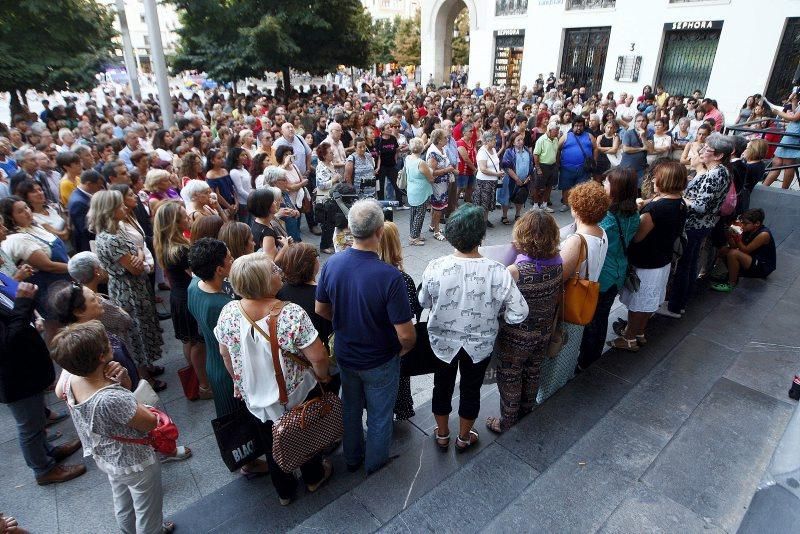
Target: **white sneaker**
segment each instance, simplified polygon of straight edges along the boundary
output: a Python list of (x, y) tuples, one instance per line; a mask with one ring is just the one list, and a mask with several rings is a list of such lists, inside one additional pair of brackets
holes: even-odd
[(570, 209), (568, 205), (564, 204), (563, 203), (559, 210), (561, 212), (566, 212)]
[(548, 213), (554, 213), (554, 210), (548, 206), (546, 202), (540, 205), (542, 210)]
[(663, 302), (655, 312), (656, 314), (672, 318), (679, 319), (683, 316), (679, 313), (675, 313), (670, 311), (666, 302)]

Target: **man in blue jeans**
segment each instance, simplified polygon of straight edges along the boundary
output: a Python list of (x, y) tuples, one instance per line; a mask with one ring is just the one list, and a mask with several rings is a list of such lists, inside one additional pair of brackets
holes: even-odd
[(47, 345), (34, 327), (34, 300), (38, 287), (22, 281), (18, 286), (13, 300), (0, 291), (0, 403), (7, 404), (16, 424), (18, 438), (26, 463), (33, 471), (38, 485), (45, 485), (68, 481), (86, 473), (84, 464), (64, 465), (60, 462), (79, 450), (81, 445), (79, 440), (72, 440), (54, 448), (47, 442), (45, 430), (46, 423), (44, 390), (55, 380), (55, 374)]
[[(368, 475), (387, 464), (393, 431), (393, 413), (400, 377), (400, 357), (415, 346), (416, 336), (404, 281), (399, 270), (379, 259), (377, 252), (383, 232), (384, 219), (381, 207), (371, 198), (356, 202), (348, 211), (348, 225), (354, 239), (352, 247), (331, 257), (321, 271), (317, 288), (315, 310), (317, 314), (332, 321), (335, 335), (334, 350), (341, 371), (344, 431), (343, 448), (348, 470), (354, 472), (364, 463)], [(367, 411), (367, 436), (365, 445), (362, 419), (364, 407)]]

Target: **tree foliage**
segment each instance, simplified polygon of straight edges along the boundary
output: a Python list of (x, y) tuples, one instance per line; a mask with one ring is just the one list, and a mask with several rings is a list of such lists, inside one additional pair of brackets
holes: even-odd
[(421, 54), (421, 17), (419, 9), (413, 19), (401, 19), (396, 29), (395, 42), (395, 51), (394, 55), (397, 62), (402, 65), (419, 65)]
[(470, 29), (468, 9), (465, 7), (457, 16), (454, 23), (455, 35), (452, 42), (452, 65), (469, 65), (469, 29)]
[(29, 89), (51, 92), (57, 90), (84, 90), (96, 86), (95, 76), (112, 58), (116, 33), (113, 27), (114, 15), (95, 0), (14, 0), (0, 1), (0, 91), (10, 91), (15, 99), (17, 90), (21, 93)]
[(194, 69), (204, 71), (219, 81), (233, 81), (250, 76), (261, 76), (264, 71), (282, 71), (286, 76), (290, 67), (299, 71), (320, 74), (334, 70), (340, 64), (364, 67), (369, 65), (371, 20), (359, 0), (193, 0), (169, 0), (177, 7), (182, 25), (174, 70)]
[(372, 22), (371, 29), (371, 44), (370, 63), (375, 64), (383, 64), (395, 62), (394, 52), (396, 32), (401, 19), (398, 15), (393, 19), (378, 19)]

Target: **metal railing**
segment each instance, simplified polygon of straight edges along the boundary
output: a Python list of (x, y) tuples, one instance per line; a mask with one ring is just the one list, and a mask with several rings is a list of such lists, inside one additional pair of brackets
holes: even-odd
[[(734, 125), (725, 125), (723, 133), (728, 134), (742, 133), (747, 134), (759, 134), (763, 137), (768, 134), (772, 134), (779, 135), (783, 137), (793, 137), (800, 138), (800, 133), (795, 133), (787, 132), (783, 129), (773, 127), (769, 128), (751, 128), (750, 125), (755, 124), (759, 124), (768, 120), (774, 124), (786, 124), (786, 120), (778, 118), (770, 118), (766, 119), (758, 119)], [(771, 159), (769, 159), (765, 170), (765, 174), (774, 171), (788, 169), (800, 168), (800, 163), (778, 166), (771, 166)], [(800, 149), (800, 143), (785, 143), (782, 139), (777, 142), (764, 140), (768, 146), (780, 146), (792, 149)]]

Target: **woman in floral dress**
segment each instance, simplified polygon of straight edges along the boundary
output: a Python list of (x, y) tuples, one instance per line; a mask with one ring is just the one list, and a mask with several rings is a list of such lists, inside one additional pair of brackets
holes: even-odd
[(448, 190), (451, 180), (455, 180), (454, 174), (455, 170), (454, 163), (450, 161), (443, 149), (449, 140), (446, 131), (442, 129), (436, 129), (431, 134), (431, 144), (427, 156), (427, 162), (432, 171), (435, 180), (432, 186), (431, 204), (432, 210), (430, 229), (434, 232), (434, 238), (440, 241), (445, 241), (445, 236), (441, 233), (440, 226), (442, 215), (448, 208)]
[(136, 247), (119, 225), (127, 217), (122, 194), (117, 191), (101, 191), (94, 194), (87, 217), (90, 229), (97, 235), (95, 245), (97, 255), (104, 269), (109, 273), (108, 292), (112, 301), (128, 313), (133, 320), (129, 349), (138, 367), (141, 376), (151, 382), (156, 392), (165, 389), (166, 383), (152, 379), (147, 367), (161, 357), (162, 337), (157, 321), (154, 301), (148, 288), (149, 283), (144, 264), (144, 250)]

